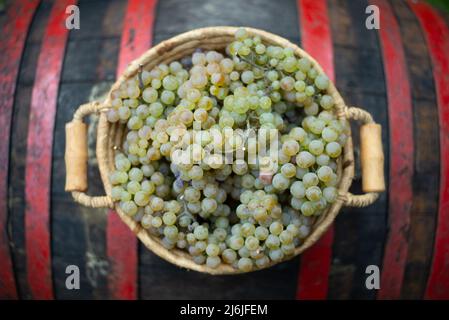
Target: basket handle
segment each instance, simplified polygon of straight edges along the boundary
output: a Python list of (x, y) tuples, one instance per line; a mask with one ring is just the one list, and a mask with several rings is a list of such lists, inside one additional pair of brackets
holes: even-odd
[(65, 190), (71, 192), (75, 201), (85, 206), (97, 208), (106, 207), (113, 208), (113, 200), (108, 196), (90, 196), (85, 193), (88, 189), (87, 174), (88, 149), (87, 144), (87, 124), (83, 122), (83, 118), (90, 114), (96, 113), (105, 108), (98, 102), (91, 102), (78, 107), (74, 114), (72, 121), (66, 124), (66, 147), (65, 151), (66, 179)]
[(345, 196), (345, 205), (353, 207), (364, 207), (373, 203), (379, 196), (380, 192), (385, 191), (384, 168), (384, 158), (381, 135), (381, 125), (375, 123), (371, 114), (364, 110), (356, 107), (346, 107), (344, 111), (347, 118), (361, 121), (363, 124), (360, 128), (360, 141), (362, 177), (362, 190), (366, 193), (358, 196), (348, 192)]

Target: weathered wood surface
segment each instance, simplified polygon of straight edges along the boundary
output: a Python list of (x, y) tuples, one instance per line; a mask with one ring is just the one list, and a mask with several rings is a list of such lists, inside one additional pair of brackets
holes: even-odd
[[(70, 120), (77, 106), (104, 93), (116, 77), (124, 15), (127, 5), (127, 0), (79, 0), (81, 15), (81, 30), (70, 30), (59, 85), (52, 154), (50, 222), (52, 276), (55, 299), (95, 299), (112, 297), (108, 281), (109, 265), (106, 240), (107, 210), (83, 208), (73, 202), (70, 195), (64, 192), (64, 123)], [(435, 233), (439, 205), (440, 179), (439, 118), (436, 93), (429, 52), (420, 23), (404, 0), (389, 1), (398, 23), (404, 49), (413, 106), (413, 137), (415, 145), (412, 189), (413, 193), (410, 215), (410, 228), (407, 236), (408, 246), (400, 298), (423, 298), (432, 264)], [(369, 1), (327, 0), (328, 12), (333, 44), (336, 84), (348, 104), (367, 109), (383, 127), (384, 158), (390, 159), (391, 140), (388, 119), (388, 102), (381, 43), (378, 31), (365, 29), (365, 9)], [(245, 275), (216, 277), (183, 270), (163, 261), (139, 244), (138, 259), (137, 297), (144, 299), (162, 299), (200, 298), (222, 299), (241, 298), (294, 299), (297, 289), (300, 257), (270, 269)], [(8, 225), (16, 283), (20, 298), (32, 298), (28, 277), (25, 237), (25, 165), (30, 105), (38, 58), (53, 1), (43, 0), (39, 6), (27, 36), (15, 93), (12, 122), (8, 190)], [(333, 299), (375, 299), (377, 294), (376, 290), (367, 290), (365, 286), (365, 266), (372, 264), (382, 267), (389, 229), (388, 203), (393, 200), (385, 192), (374, 205), (364, 209), (343, 209), (335, 224), (327, 297)], [(156, 10), (153, 38), (154, 45), (176, 34), (199, 27), (215, 25), (245, 25), (272, 31), (300, 45), (301, 24), (295, 0), (270, 1), (204, 0), (160, 0)], [(104, 193), (95, 160), (95, 125), (89, 127), (89, 194), (100, 195)], [(81, 289), (72, 291), (65, 288), (65, 266), (75, 264), (80, 267)], [(358, 174), (350, 191), (361, 193), (361, 180)], [(354, 130), (354, 143), (358, 145), (358, 130)], [(384, 172), (390, 172), (388, 161)], [(95, 117), (90, 117), (90, 123), (95, 124)], [(0, 26), (5, 17), (0, 14)]]

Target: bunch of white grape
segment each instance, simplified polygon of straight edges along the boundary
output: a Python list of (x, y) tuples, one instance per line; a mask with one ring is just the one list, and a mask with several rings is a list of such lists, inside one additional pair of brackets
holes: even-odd
[(296, 249), (310, 233), (314, 222), (337, 198), (337, 161), (341, 154), (349, 132), (348, 124), (335, 116), (333, 97), (327, 93), (329, 79), (318, 71), (307, 58), (296, 56), (293, 49), (263, 44), (259, 36), (251, 37), (245, 29), (238, 29), (233, 42), (221, 53), (214, 51), (197, 51), (180, 62), (159, 65), (150, 71), (143, 70), (112, 93), (111, 107), (107, 114), (108, 121), (126, 124), (128, 131), (120, 151), (115, 158), (115, 171), (111, 173), (110, 180), (113, 186), (111, 195), (125, 214), (131, 216), (153, 235), (159, 237), (167, 249), (179, 249), (187, 251), (196, 263), (215, 268), (224, 262), (244, 272), (265, 267), (293, 255)]

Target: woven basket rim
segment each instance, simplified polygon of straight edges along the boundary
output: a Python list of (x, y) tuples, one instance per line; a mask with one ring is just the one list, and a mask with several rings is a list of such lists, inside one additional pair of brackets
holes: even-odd
[[(211, 49), (224, 48), (233, 38), (238, 27), (222, 26), (195, 29), (181, 34), (166, 40), (151, 48), (136, 60), (132, 61), (126, 69), (112, 86), (104, 102), (98, 125), (97, 138), (97, 147), (96, 151), (101, 178), (107, 195), (110, 197), (112, 187), (109, 181), (109, 174), (114, 168), (114, 156), (123, 141), (125, 132), (123, 124), (107, 122), (105, 111), (111, 107), (111, 94), (126, 80), (136, 75), (141, 67), (148, 70), (161, 63), (165, 63), (177, 60), (192, 53), (196, 48)], [(115, 204), (115, 210), (123, 222), (131, 229), (147, 248), (163, 259), (180, 267), (211, 274), (238, 274), (243, 272), (223, 263), (216, 269), (196, 264), (187, 252), (177, 249), (167, 250), (162, 244), (160, 239), (143, 229), (140, 224), (127, 215)], [(282, 262), (289, 260), (298, 255), (311, 246), (325, 233), (336, 217), (344, 203), (344, 197), (339, 196), (335, 202), (315, 221), (311, 233), (295, 251), (293, 255), (287, 257), (279, 262), (272, 262), (263, 268), (258, 268), (251, 271), (261, 270)], [(338, 174), (340, 179), (338, 189), (339, 195), (346, 195), (354, 177), (354, 160), (352, 138), (352, 134), (350, 133), (338, 162)], [(292, 48), (297, 56), (307, 57), (318, 71), (325, 72), (315, 59), (302, 49), (288, 40), (279, 36), (259, 29), (244, 27), (252, 35), (258, 35), (267, 43)], [(338, 118), (349, 120), (345, 111), (347, 106), (331, 80), (327, 93), (333, 97), (335, 102), (335, 112)]]

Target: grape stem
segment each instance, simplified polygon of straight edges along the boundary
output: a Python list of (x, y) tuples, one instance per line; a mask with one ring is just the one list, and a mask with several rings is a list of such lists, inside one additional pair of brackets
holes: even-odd
[(141, 63), (139, 66), (138, 75), (139, 85), (139, 89), (142, 91), (144, 89), (144, 85), (142, 77), (143, 70), (143, 66)]
[[(266, 68), (265, 68), (256, 64), (256, 62), (255, 64), (252, 58), (251, 60), (246, 58), (247, 57), (244, 57), (239, 54), (238, 55), (240, 59), (254, 67), (264, 71), (268, 71), (272, 69)], [(250, 55), (253, 57), (253, 54)]]

